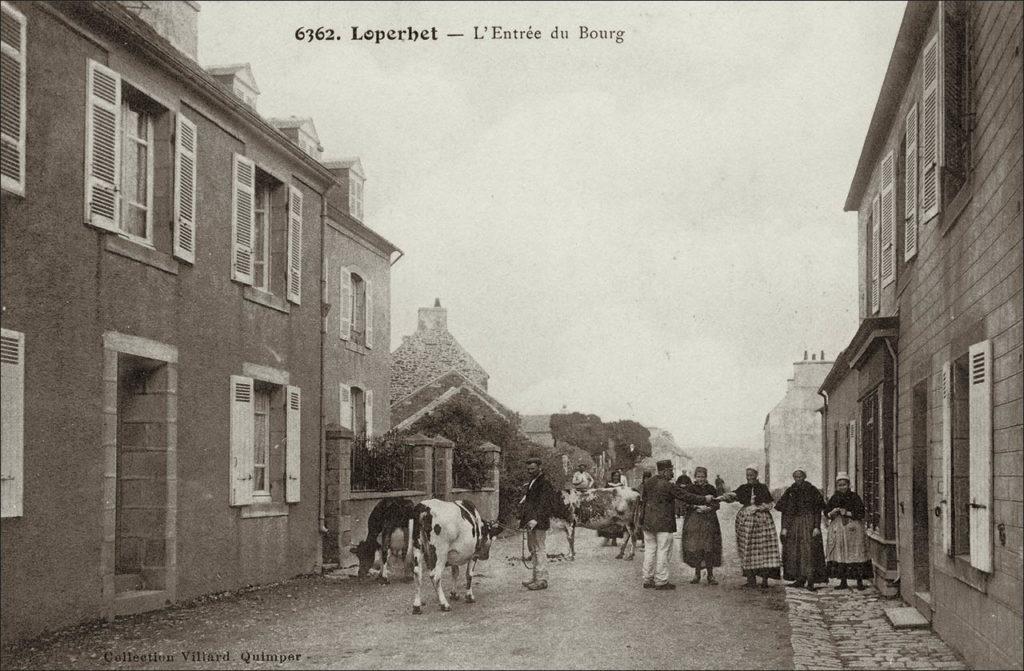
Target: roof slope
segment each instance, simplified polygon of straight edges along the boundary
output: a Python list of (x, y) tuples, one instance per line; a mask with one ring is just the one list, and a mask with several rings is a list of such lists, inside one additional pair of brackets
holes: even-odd
[(486, 391), (489, 375), (446, 329), (428, 329), (418, 331), (404, 338), (403, 342), (392, 354), (391, 381), (391, 393), (393, 405), (424, 385), (453, 369)]

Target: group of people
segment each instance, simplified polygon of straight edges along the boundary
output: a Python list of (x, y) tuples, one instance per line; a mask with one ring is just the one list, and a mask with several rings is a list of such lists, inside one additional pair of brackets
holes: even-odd
[[(747, 587), (768, 586), (768, 580), (784, 578), (793, 586), (811, 590), (835, 577), (841, 581), (835, 589), (849, 589), (848, 580), (856, 580), (856, 589), (864, 589), (864, 580), (871, 577), (871, 564), (866, 553), (863, 499), (851, 489), (850, 477), (844, 472), (837, 473), (835, 493), (826, 501), (820, 490), (807, 481), (804, 470), (793, 471), (793, 483), (776, 502), (768, 487), (758, 479), (758, 466), (751, 465), (746, 468), (746, 483), (727, 493), (719, 475), (714, 486), (708, 482), (707, 468), (696, 467), (692, 481), (685, 473), (673, 482), (673, 463), (669, 460), (657, 461), (657, 474), (644, 479), (640, 486), (639, 525), (644, 535), (643, 587), (667, 591), (677, 587), (669, 581), (670, 554), (674, 536), (681, 540), (682, 560), (695, 571), (691, 583), (699, 584), (703, 570), (708, 585), (718, 585), (713, 571), (722, 564), (722, 535), (717, 513), (722, 502), (738, 502), (741, 506), (735, 517), (736, 546)], [(529, 547), (534, 559), (534, 579), (523, 583), (529, 590), (546, 589), (548, 576), (544, 560), (544, 536), (549, 524), (544, 503), (556, 493), (541, 471), (539, 459), (529, 459), (526, 466), (531, 479), (522, 501), (522, 528), (527, 530)], [(573, 476), (573, 487), (581, 491), (595, 486), (593, 478), (582, 465)], [(620, 471), (614, 471), (609, 487), (629, 487)], [(772, 509), (781, 511), (781, 531), (777, 532)], [(826, 522), (827, 545), (821, 529), (823, 518)]]

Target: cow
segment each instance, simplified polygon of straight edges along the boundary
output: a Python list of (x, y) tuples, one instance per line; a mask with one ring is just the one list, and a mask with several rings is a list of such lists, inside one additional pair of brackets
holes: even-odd
[(575, 560), (575, 550), (574, 545), (576, 528), (578, 521), (581, 502), (581, 493), (574, 489), (563, 489), (559, 492), (560, 496), (554, 503), (551, 511), (549, 531), (559, 530), (565, 533), (570, 553), (569, 560)]
[[(640, 511), (640, 491), (627, 487), (611, 487), (600, 491), (612, 491), (612, 497), (609, 509), (610, 522), (617, 523), (625, 527), (625, 535), (617, 559), (633, 560), (635, 554), (640, 525), (639, 515)], [(630, 547), (628, 555), (624, 557), (628, 544)]]
[(371, 512), (367, 524), (367, 537), (349, 550), (359, 558), (358, 578), (365, 577), (379, 558), (382, 570), (376, 581), (387, 585), (390, 581), (388, 565), (389, 553), (393, 552), (404, 558), (405, 567), (404, 580), (412, 580), (412, 556), (406, 551), (408, 522), (412, 519), (415, 505), (411, 500), (403, 498), (381, 499)]
[(413, 557), (413, 571), (416, 587), (412, 613), (422, 614), (422, 579), (424, 571), (428, 570), (442, 611), (450, 611), (451, 607), (444, 593), (442, 582), (445, 568), (451, 567), (453, 584), (450, 596), (452, 600), (459, 600), (458, 587), (460, 565), (466, 564), (466, 576), (465, 597), (467, 603), (473, 603), (475, 599), (472, 589), (472, 577), (477, 561), (488, 559), (492, 539), (500, 533), (497, 523), (483, 521), (479, 513), (470, 501), (460, 500), (449, 502), (430, 498), (415, 505), (408, 531), (409, 546), (406, 554)]

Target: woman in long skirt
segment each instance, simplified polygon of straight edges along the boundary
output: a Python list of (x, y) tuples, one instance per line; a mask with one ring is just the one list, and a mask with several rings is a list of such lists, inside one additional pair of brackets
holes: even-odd
[[(709, 504), (699, 505), (687, 504), (682, 536), (682, 556), (685, 563), (695, 569), (695, 574), (691, 584), (699, 584), (702, 567), (706, 572), (706, 580), (709, 585), (718, 585), (713, 573), (713, 568), (721, 566), (722, 552), (722, 543), (721, 532), (717, 514), (720, 505), (717, 501)], [(694, 471), (694, 482), (686, 488), (688, 492), (700, 495), (717, 495), (717, 489), (707, 481), (707, 468), (697, 467)]]
[(746, 468), (746, 483), (720, 497), (723, 501), (738, 501), (742, 506), (735, 516), (735, 528), (737, 548), (743, 574), (747, 579), (746, 587), (756, 587), (756, 578), (760, 576), (762, 588), (768, 587), (768, 578), (779, 579), (781, 562), (776, 528), (771, 512), (774, 500), (767, 486), (758, 481), (758, 468), (752, 464)]
[(865, 516), (865, 509), (862, 498), (850, 489), (850, 480), (847, 473), (839, 472), (836, 478), (836, 491), (826, 504), (825, 513), (828, 520), (828, 538), (825, 555), (829, 576), (840, 579), (840, 584), (835, 589), (848, 589), (847, 579), (856, 579), (858, 590), (866, 589), (862, 581), (866, 578), (870, 579), (873, 574), (871, 563), (867, 556), (863, 520)]
[(784, 492), (776, 507), (782, 512), (783, 562), (784, 579), (793, 581), (790, 586), (801, 587), (814, 591), (816, 583), (827, 583), (821, 525), (825, 502), (820, 490), (807, 481), (805, 472), (799, 469), (793, 472), (794, 483)]

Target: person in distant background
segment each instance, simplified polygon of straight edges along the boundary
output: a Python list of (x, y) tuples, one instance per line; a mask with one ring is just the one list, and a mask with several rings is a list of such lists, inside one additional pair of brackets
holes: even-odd
[(594, 488), (594, 480), (592, 475), (587, 470), (586, 464), (580, 463), (572, 477), (572, 484), (573, 488), (581, 492)]
[(628, 483), (625, 477), (620, 470), (616, 469), (611, 473), (610, 480), (607, 484), (608, 487), (628, 487)]
[(716, 490), (719, 495), (724, 494), (726, 491), (725, 483), (723, 479), (720, 474), (716, 474), (715, 485)]
[[(678, 500), (675, 503), (675, 513), (677, 524), (677, 531), (674, 538), (682, 543), (686, 515), (693, 506), (687, 504)], [(692, 485), (692, 480), (684, 470), (676, 479), (674, 483), (681, 487), (686, 488)]]

